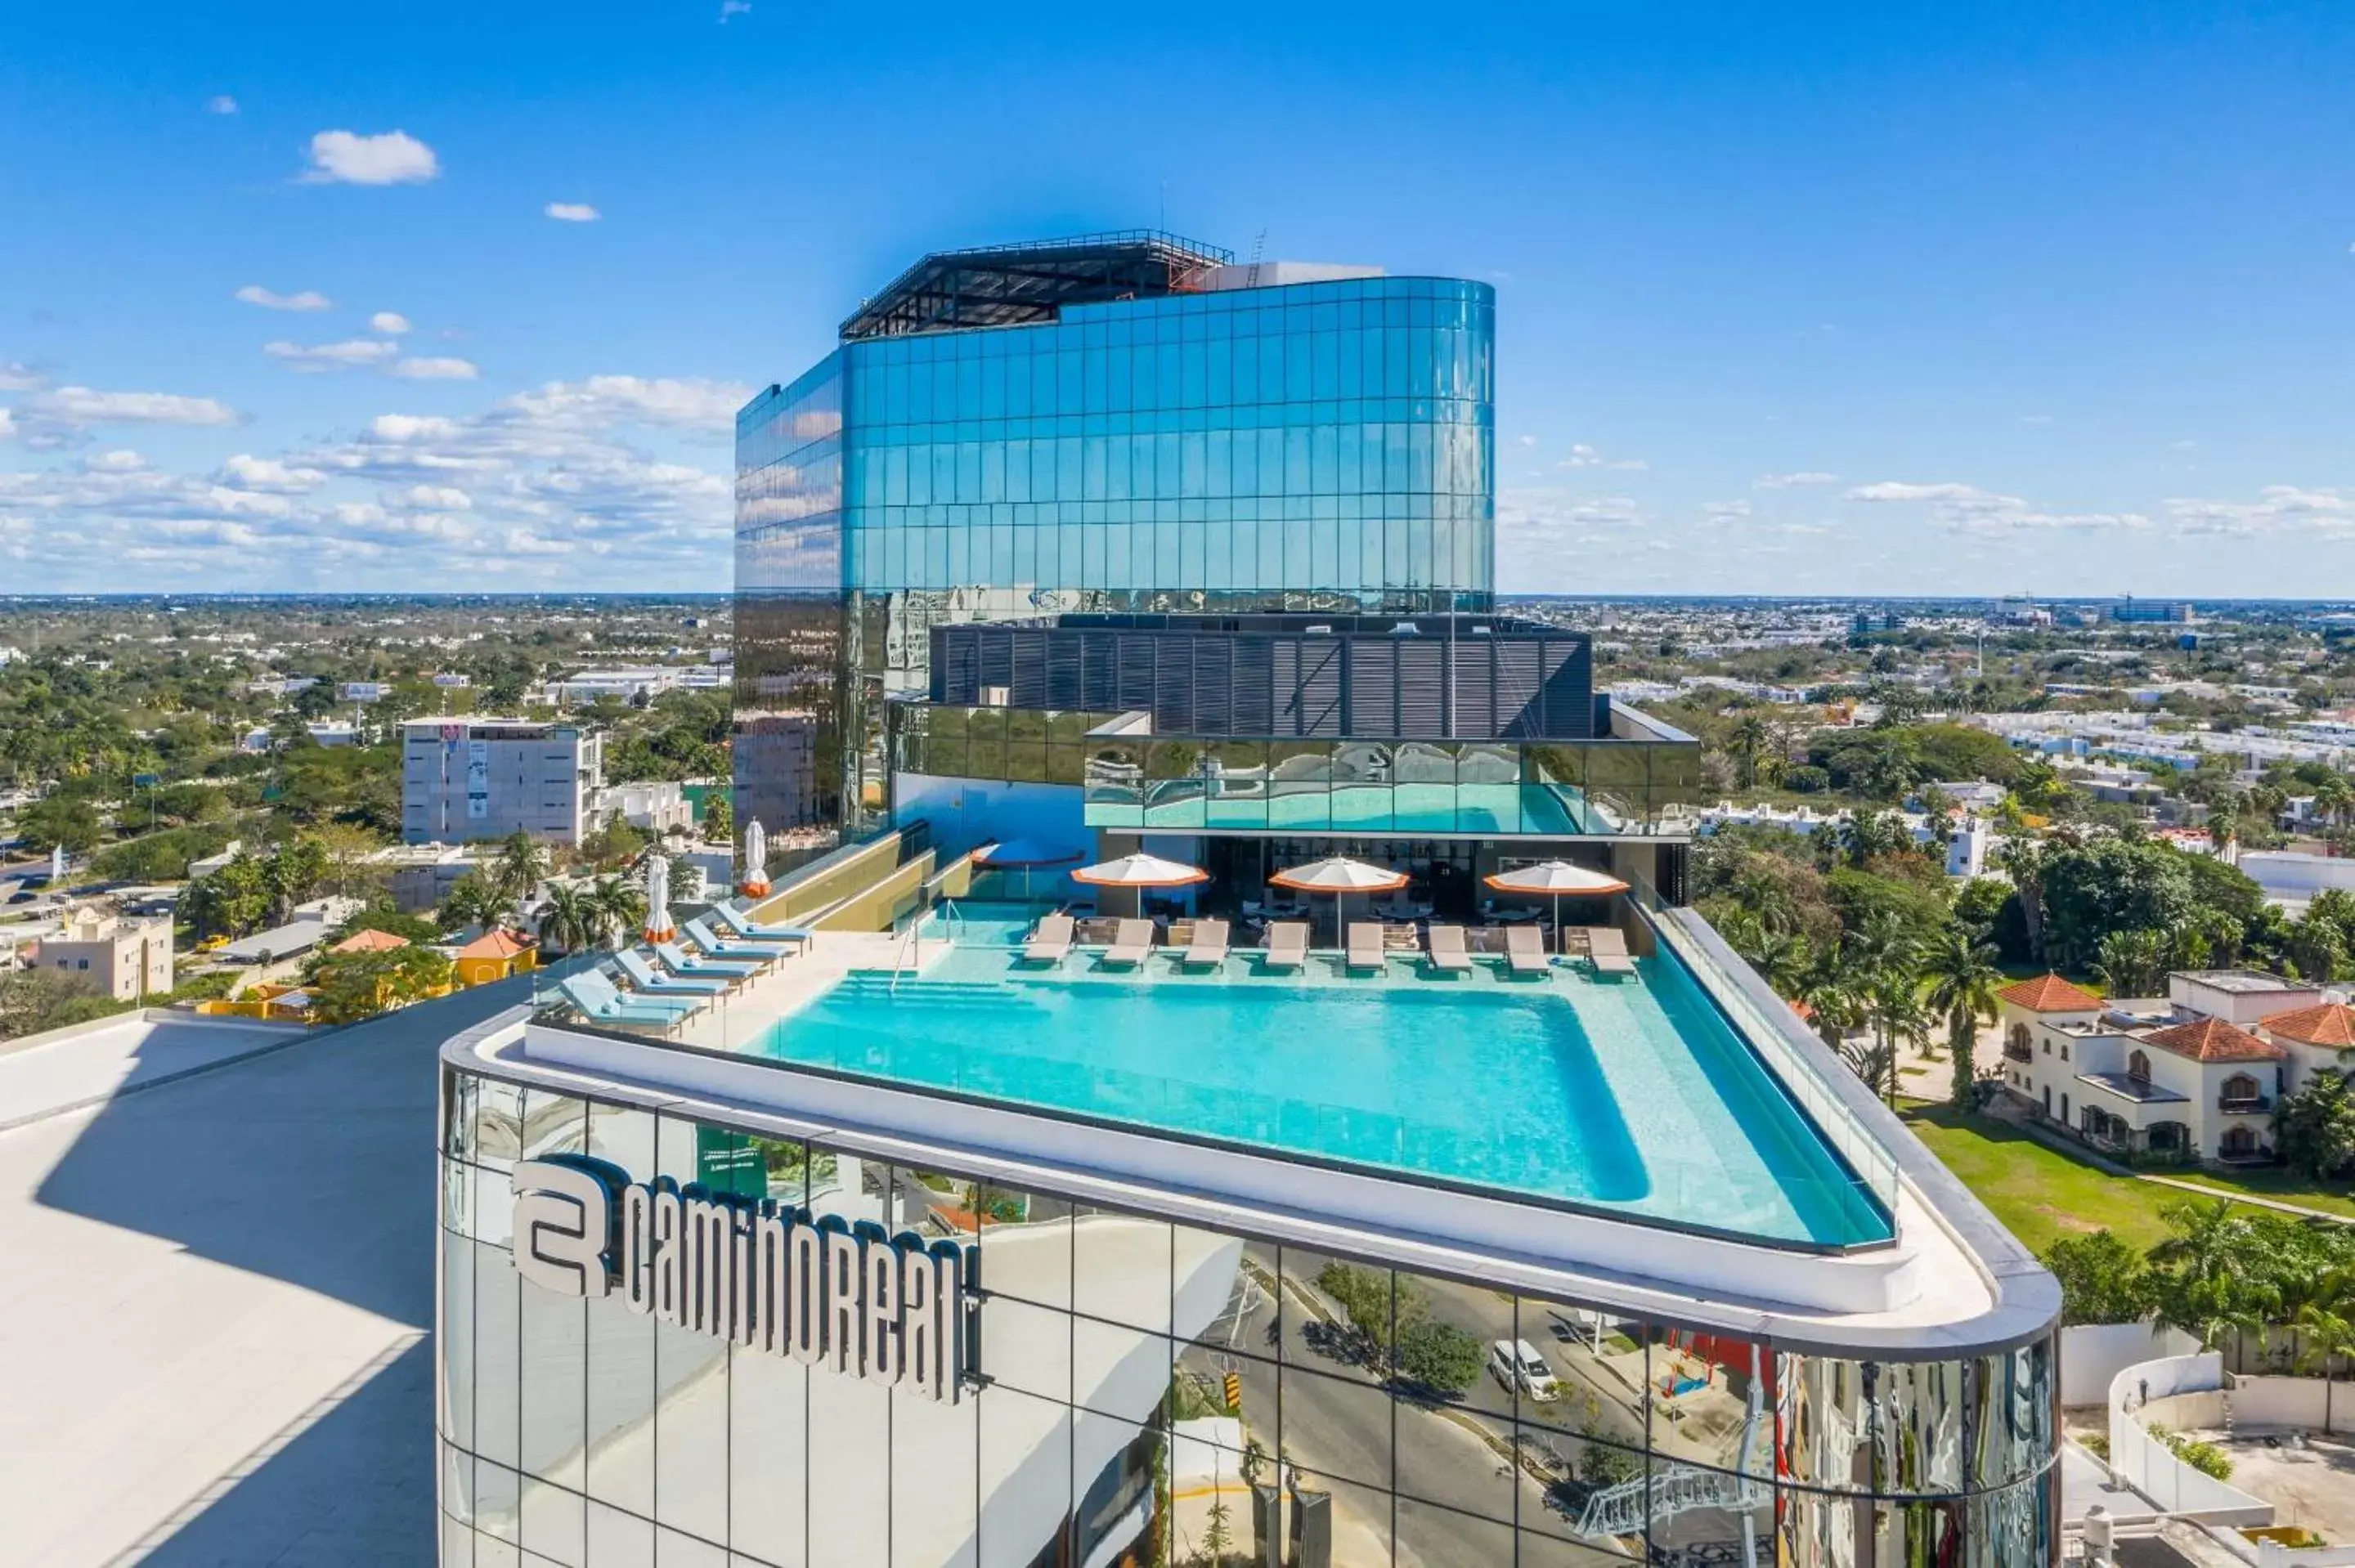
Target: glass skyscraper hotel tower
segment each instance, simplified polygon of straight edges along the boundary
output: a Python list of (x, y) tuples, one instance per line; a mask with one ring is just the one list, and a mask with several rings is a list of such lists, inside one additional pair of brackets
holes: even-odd
[(1493, 290), (1476, 281), (1371, 275), (1366, 269), (1234, 264), (1225, 251), (1151, 233), (928, 256), (844, 323), (841, 345), (791, 383), (769, 387), (740, 412), (738, 429), (738, 817), (776, 825), (856, 823), (882, 808), (881, 699), (923, 690), (933, 624), (1082, 611), (1343, 610), (1414, 612), (1487, 609), (1494, 593)]

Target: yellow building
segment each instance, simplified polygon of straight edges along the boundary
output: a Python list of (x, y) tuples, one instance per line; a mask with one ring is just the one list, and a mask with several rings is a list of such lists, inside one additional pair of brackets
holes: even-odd
[(503, 927), (495, 927), (459, 948), (454, 959), (459, 985), (470, 987), (502, 980), (536, 969), (536, 947), (530, 940)]

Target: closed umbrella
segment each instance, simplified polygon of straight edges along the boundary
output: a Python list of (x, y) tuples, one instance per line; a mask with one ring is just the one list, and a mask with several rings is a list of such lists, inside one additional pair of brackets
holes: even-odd
[(1136, 890), (1138, 913), (1142, 910), (1142, 892), (1146, 889), (1188, 885), (1209, 880), (1209, 874), (1200, 868), (1140, 853), (1078, 869), (1071, 874), (1074, 882), (1103, 887), (1123, 887)]
[(743, 836), (740, 887), (744, 894), (755, 897), (765, 896), (771, 891), (765, 867), (766, 856), (766, 836), (761, 824), (755, 817), (748, 821)]
[(1630, 885), (1609, 874), (1556, 859), (1498, 873), (1483, 879), (1487, 886), (1499, 891), (1551, 896), (1557, 945), (1562, 941), (1559, 903), (1562, 896), (1593, 896), (1627, 892)]
[(648, 856), (646, 870), (645, 935), (649, 944), (672, 941), (677, 935), (668, 906), (670, 888), (669, 859), (662, 853)]
[(1028, 874), (1031, 870), (1069, 864), (1082, 858), (1082, 852), (1046, 844), (1033, 839), (1019, 839), (1007, 842), (990, 845), (975, 853), (973, 858), (976, 863), (994, 869), (1019, 869), (1023, 874), (1023, 897), (1027, 904), (1029, 894)]
[(1284, 869), (1270, 878), (1272, 885), (1306, 893), (1333, 893), (1336, 896), (1336, 934), (1337, 946), (1341, 936), (1341, 897), (1347, 894), (1393, 891), (1405, 886), (1411, 879), (1406, 874), (1336, 855), (1309, 864)]

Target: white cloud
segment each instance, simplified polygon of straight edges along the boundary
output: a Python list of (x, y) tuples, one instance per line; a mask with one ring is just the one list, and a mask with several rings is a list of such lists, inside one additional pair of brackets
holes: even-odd
[(589, 204), (581, 203), (549, 202), (543, 208), (544, 215), (552, 219), (574, 223), (586, 223), (598, 221), (602, 216), (598, 208)]
[(371, 315), (368, 322), (369, 328), (378, 333), (389, 335), (400, 335), (409, 333), (412, 327), (408, 318), (399, 313), (382, 310)]
[(471, 362), (460, 357), (405, 357), (391, 366), (390, 375), (408, 379), (474, 380), (479, 376), (478, 368)]
[(249, 284), (237, 290), (234, 296), (239, 301), (269, 309), (293, 312), (321, 312), (332, 307), (332, 300), (317, 291), (306, 290), (292, 294), (281, 294), (257, 284)]
[(203, 427), (226, 426), (240, 423), (241, 416), (228, 406), (213, 398), (152, 392), (107, 392), (81, 387), (66, 387), (37, 394), (23, 409), (27, 414), (71, 427), (110, 423), (145, 423)]
[(2260, 489), (2258, 501), (2243, 503), (2192, 498), (2170, 498), (2164, 503), (2177, 533), (2187, 535), (2253, 535), (2300, 532), (2328, 537), (2355, 536), (2355, 492), (2273, 484)]
[(1988, 534), (2051, 529), (2069, 530), (2141, 529), (2149, 526), (2149, 518), (2132, 513), (2056, 513), (2039, 509), (2021, 498), (1990, 492), (1973, 485), (1952, 482), (1883, 482), (1855, 487), (1845, 493), (1845, 500), (1868, 503), (1925, 503), (1931, 520), (1960, 532)]
[(382, 363), (399, 354), (398, 344), (376, 340), (357, 339), (307, 346), (282, 340), (264, 344), (262, 353), (304, 373), (323, 373)]
[(1538, 438), (1529, 434), (1523, 434), (1518, 438), (1518, 444), (1524, 449), (1532, 448), (1538, 444)]
[(239, 112), (240, 107), (236, 100), (228, 94), (213, 96), (208, 102), (207, 111), (214, 115), (231, 116)]
[(719, 431), (733, 429), (735, 413), (751, 395), (747, 386), (700, 379), (648, 379), (627, 376), (595, 376), (575, 383), (552, 382), (508, 399), (506, 407), (531, 421), (573, 429), (630, 423), (659, 427)]
[(248, 491), (299, 493), (315, 490), (327, 482), (328, 475), (316, 469), (291, 467), (282, 461), (239, 453), (226, 460), (218, 476), (222, 485)]
[(0, 362), (0, 391), (27, 391), (37, 390), (48, 385), (48, 376), (19, 362)]
[(1752, 512), (1751, 503), (1746, 500), (1702, 503), (1702, 514), (1705, 521), (1713, 524), (1725, 524), (1748, 518)]
[(18, 432), (15, 424), (13, 410), (5, 408), (0, 408), (0, 442), (15, 440)]
[(753, 8), (751, 0), (721, 0), (719, 12), (719, 23), (725, 26), (732, 16), (750, 14)]
[(82, 465), (85, 471), (94, 472), (117, 473), (142, 471), (149, 466), (145, 459), (135, 451), (128, 450), (116, 450), (97, 454), (84, 460)]
[(302, 177), (307, 183), (345, 183), (370, 185), (428, 182), (438, 176), (440, 168), (436, 155), (428, 145), (400, 130), (376, 134), (358, 134), (343, 129), (318, 132), (310, 140), (309, 154), (312, 166)]
[(474, 503), (467, 492), (453, 486), (420, 484), (389, 493), (386, 499), (395, 505), (405, 509), (449, 512), (472, 510)]
[(1557, 462), (1556, 467), (1562, 470), (1598, 469), (1634, 471), (1648, 471), (1649, 464), (1642, 460), (1607, 460), (1592, 444), (1572, 443), (1570, 458)]
[(1774, 490), (1824, 486), (1838, 482), (1838, 475), (1817, 471), (1800, 471), (1792, 472), (1762, 475), (1753, 481), (1753, 488)]

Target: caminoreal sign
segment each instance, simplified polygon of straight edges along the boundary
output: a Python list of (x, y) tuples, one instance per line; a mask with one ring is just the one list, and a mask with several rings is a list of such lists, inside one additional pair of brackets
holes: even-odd
[(849, 1224), (838, 1217), (674, 1183), (666, 1178), (637, 1184), (611, 1164), (585, 1157), (521, 1160), (512, 1170), (514, 1266), (523, 1277), (560, 1295), (600, 1298), (618, 1294), (631, 1311), (887, 1387), (905, 1384), (939, 1401), (957, 1402), (975, 1345), (970, 1253), (955, 1242), (890, 1234), (870, 1221)]

